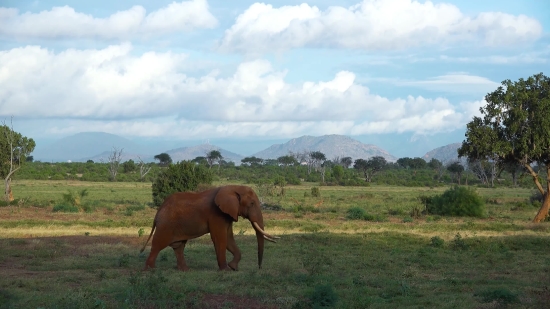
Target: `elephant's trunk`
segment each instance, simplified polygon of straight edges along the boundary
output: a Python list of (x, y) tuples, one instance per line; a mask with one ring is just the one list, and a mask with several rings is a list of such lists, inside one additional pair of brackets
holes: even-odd
[(263, 258), (264, 246), (264, 236), (260, 231), (256, 230), (256, 233), (258, 245), (258, 264), (260, 270), (261, 268)]

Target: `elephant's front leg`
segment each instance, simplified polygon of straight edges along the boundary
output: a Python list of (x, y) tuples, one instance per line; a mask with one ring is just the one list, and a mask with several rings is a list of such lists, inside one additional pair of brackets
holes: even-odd
[(190, 269), (189, 268), (186, 264), (184, 257), (184, 249), (187, 242), (187, 240), (185, 240), (180, 242), (174, 243), (170, 245), (173, 249), (176, 256), (177, 262), (177, 268), (182, 271), (187, 271)]
[(233, 256), (233, 257), (232, 261), (228, 263), (229, 267), (234, 270), (238, 270), (238, 264), (241, 259), (241, 253), (235, 241), (233, 232), (232, 225), (229, 225), (227, 232), (228, 237), (227, 238), (227, 250), (231, 252)]
[(215, 249), (219, 270), (231, 270), (227, 264), (226, 259), (227, 237), (225, 228), (218, 231), (210, 231), (211, 236)]

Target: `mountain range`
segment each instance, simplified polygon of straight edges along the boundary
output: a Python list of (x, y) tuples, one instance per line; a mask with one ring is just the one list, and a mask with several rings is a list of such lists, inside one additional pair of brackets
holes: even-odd
[[(83, 162), (90, 160), (97, 162), (105, 162), (114, 149), (122, 150), (122, 162), (131, 159), (135, 161), (140, 159), (146, 162), (154, 162), (154, 156), (163, 152), (168, 153), (174, 162), (193, 159), (199, 156), (205, 156), (210, 150), (219, 150), (226, 161), (232, 161), (238, 165), (245, 155), (235, 153), (208, 143), (191, 146), (175, 148), (166, 150), (140, 144), (120, 136), (102, 132), (83, 132), (60, 139), (50, 145), (38, 145), (32, 155), (36, 161), (53, 162)], [(372, 144), (366, 144), (349, 137), (341, 135), (326, 135), (322, 136), (304, 136), (292, 139), (285, 143), (272, 145), (263, 150), (246, 156), (254, 156), (265, 159), (275, 159), (281, 156), (287, 155), (291, 152), (296, 153), (306, 151), (319, 151), (325, 154), (327, 159), (350, 156), (354, 160), (360, 158), (367, 159), (373, 156), (382, 156), (389, 162), (395, 162), (398, 158), (384, 149)], [(442, 161), (448, 161), (457, 158), (456, 149), (460, 146), (459, 142), (434, 149), (422, 157), (428, 161), (432, 158), (436, 158)]]

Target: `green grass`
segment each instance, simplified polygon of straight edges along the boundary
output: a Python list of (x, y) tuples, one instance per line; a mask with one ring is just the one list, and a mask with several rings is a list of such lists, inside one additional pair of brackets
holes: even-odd
[[(164, 249), (158, 257), (156, 271), (142, 272), (148, 248), (143, 255), (137, 254), (150, 230), (155, 210), (147, 206), (151, 201), (151, 184), (137, 183), (99, 183), (56, 181), (13, 181), (15, 198), (25, 198), (26, 202), (0, 208), (0, 308), (223, 308), (239, 308), (272, 306), (276, 308), (313, 308), (331, 304), (338, 308), (540, 308), (550, 301), (547, 293), (550, 283), (550, 241), (550, 223), (530, 224), (537, 209), (526, 202), (533, 191), (517, 188), (475, 189), (486, 202), (487, 217), (471, 218), (425, 215), (412, 211), (423, 207), (419, 197), (441, 194), (449, 188), (412, 188), (381, 186), (359, 187), (320, 187), (320, 198), (308, 195), (315, 184), (288, 186), (285, 197), (262, 197), (274, 208), (264, 211), (266, 231), (282, 237), (277, 244), (267, 243), (262, 270), (257, 268), (255, 235), (249, 221), (242, 219), (234, 224), (235, 239), (244, 254), (238, 272), (218, 272), (214, 250), (208, 235), (189, 241), (185, 254), (191, 272), (183, 273), (176, 270), (175, 256), (170, 248)], [(78, 192), (84, 189), (88, 192), (75, 213), (53, 211), (68, 191)]]

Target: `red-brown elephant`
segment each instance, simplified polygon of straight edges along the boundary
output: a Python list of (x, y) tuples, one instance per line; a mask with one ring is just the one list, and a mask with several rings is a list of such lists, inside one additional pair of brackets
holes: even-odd
[[(245, 186), (229, 185), (197, 193), (185, 192), (175, 193), (167, 197), (159, 208), (155, 217), (151, 233), (140, 252), (142, 252), (153, 235), (151, 250), (145, 264), (145, 269), (154, 268), (156, 258), (160, 251), (168, 246), (172, 247), (176, 256), (178, 269), (185, 271), (189, 269), (184, 258), (184, 249), (188, 240), (210, 233), (215, 249), (219, 270), (237, 270), (241, 255), (234, 238), (232, 227), (233, 222), (237, 222), (239, 216), (249, 219), (256, 233), (258, 245), (258, 264), (261, 269), (264, 247), (264, 239), (274, 242), (277, 237), (267, 234), (264, 230), (264, 226), (260, 203), (258, 197), (250, 187)], [(233, 260), (228, 263), (226, 261), (226, 249), (233, 254)]]

